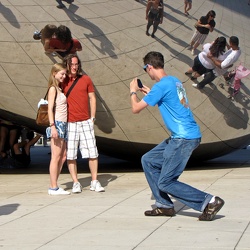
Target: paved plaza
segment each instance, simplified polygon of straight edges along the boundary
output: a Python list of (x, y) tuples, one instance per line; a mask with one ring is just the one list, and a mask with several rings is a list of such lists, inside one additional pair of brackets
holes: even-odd
[[(124, 250), (163, 250), (167, 249), (172, 250), (194, 249), (205, 250), (213, 249), (234, 250), (243, 250), (250, 249), (250, 201), (249, 197), (250, 187), (250, 151), (245, 149), (239, 150), (227, 156), (195, 166), (189, 166), (179, 179), (198, 188), (222, 197), (225, 201), (225, 205), (212, 222), (202, 222), (197, 219), (200, 213), (191, 209), (176, 201), (174, 202), (177, 213), (176, 217), (144, 217), (144, 211), (151, 208), (154, 202), (140, 165), (104, 156), (100, 156), (100, 169), (98, 178), (107, 192), (101, 193), (89, 191), (90, 177), (87, 162), (83, 160), (79, 160), (79, 179), (84, 191), (80, 194), (73, 194), (66, 196), (49, 196), (47, 192), (49, 181), (48, 167), (50, 156), (50, 147), (32, 147), (32, 165), (26, 169), (0, 169), (0, 248), (13, 250), (26, 249), (66, 250), (70, 249), (107, 250), (119, 249)], [(59, 178), (60, 186), (70, 191), (72, 186), (72, 182), (66, 166)]]
[[(239, 149), (228, 155), (204, 163), (189, 166), (181, 176), (180, 180), (207, 192), (219, 196), (225, 200), (225, 205), (211, 222), (198, 222), (198, 217), (201, 213), (193, 210), (174, 200), (175, 209), (178, 214), (174, 217), (144, 217), (144, 211), (150, 209), (154, 202), (152, 195), (139, 163), (117, 159), (101, 155), (98, 178), (107, 191), (100, 193), (89, 191), (91, 178), (86, 160), (79, 160), (79, 180), (83, 188), (83, 193), (64, 196), (49, 196), (47, 192), (49, 181), (50, 147), (34, 146), (31, 151), (32, 162), (29, 168), (23, 169), (0, 168), (0, 249), (17, 250), (79, 250), (210, 250), (250, 250), (250, 150)], [(0, 75), (1, 79), (2, 105), (8, 104), (10, 94), (15, 93), (17, 97), (9, 108), (28, 117), (35, 117), (37, 98), (36, 94), (40, 86), (46, 87), (40, 76), (47, 77), (52, 61), (56, 63), (57, 57), (50, 57), (44, 54), (41, 43), (32, 39), (33, 31), (53, 21), (74, 27), (74, 36), (83, 37), (83, 51), (79, 53), (90, 76), (98, 83), (114, 84), (113, 92), (103, 86), (99, 86), (100, 95), (110, 109), (116, 111), (118, 99), (123, 100), (117, 112), (113, 112), (115, 119), (132, 120), (127, 118), (131, 113), (128, 96), (128, 88), (118, 80), (117, 76), (129, 85), (128, 75), (146, 77), (141, 67), (141, 58), (149, 50), (162, 48), (170, 59), (167, 63), (172, 73), (185, 83), (192, 100), (191, 105), (198, 106), (202, 95), (197, 95), (184, 73), (193, 60), (190, 51), (186, 49), (193, 31), (193, 26), (197, 18), (211, 9), (216, 9), (216, 30), (210, 36), (210, 41), (218, 36), (226, 36), (237, 35), (240, 39), (240, 45), (243, 52), (242, 59), (246, 66), (250, 67), (249, 53), (250, 49), (249, 32), (249, 23), (250, 7), (247, 0), (195, 0), (189, 17), (183, 15), (183, 0), (164, 0), (165, 12), (164, 23), (156, 33), (157, 40), (145, 36), (145, 11), (146, 1), (77, 0), (71, 5), (65, 4), (71, 12), (56, 9), (56, 1), (46, 0), (1, 0), (0, 6), (1, 58)], [(221, 95), (216, 96), (216, 103), (209, 99), (204, 105), (212, 112), (222, 118), (213, 124), (220, 132), (214, 140), (224, 137), (225, 141), (233, 135), (237, 138), (248, 133), (247, 128), (223, 115), (224, 109), (217, 99), (231, 107), (239, 103), (230, 102)], [(72, 180), (65, 165), (59, 180), (60, 187), (71, 192)], [(239, 109), (231, 109), (235, 113), (244, 115), (244, 125), (250, 121), (245, 116), (249, 109), (249, 99), (243, 99)], [(117, 132), (118, 126), (107, 129), (104, 124), (100, 124), (100, 131), (107, 134)], [(205, 119), (209, 128), (210, 123), (209, 114), (199, 111), (201, 124)], [(22, 101), (26, 105), (20, 105), (19, 93), (24, 95)], [(225, 124), (230, 127), (230, 133), (224, 133)], [(29, 75), (31, 71), (38, 76), (38, 81)], [(249, 90), (244, 88), (244, 97), (249, 96)], [(128, 5), (133, 7), (134, 12), (126, 11)], [(127, 110), (126, 116), (121, 115), (120, 110)], [(113, 59), (119, 53), (119, 63)], [(79, 21), (83, 15), (87, 19), (83, 22)], [(87, 3), (92, 3), (92, 9), (87, 8)], [(121, 98), (115, 94), (125, 93)], [(122, 130), (129, 131), (126, 124)], [(13, 41), (19, 40), (18, 47)], [(112, 65), (112, 70), (105, 65)], [(34, 106), (31, 111), (30, 102)], [(11, 85), (13, 80), (17, 85)], [(21, 88), (16, 92), (16, 86)], [(211, 132), (205, 138), (215, 133)], [(19, 70), (21, 64), (25, 65)], [(145, 134), (140, 137), (145, 138)]]

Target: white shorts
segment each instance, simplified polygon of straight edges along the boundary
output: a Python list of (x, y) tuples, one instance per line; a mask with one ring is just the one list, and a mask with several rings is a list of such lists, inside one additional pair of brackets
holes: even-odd
[(97, 158), (98, 156), (98, 151), (96, 145), (96, 141), (94, 131), (94, 124), (93, 122), (90, 118), (89, 120), (76, 122), (68, 122), (68, 131), (67, 152), (67, 160), (76, 160), (77, 158), (78, 146), (82, 156), (82, 158)]

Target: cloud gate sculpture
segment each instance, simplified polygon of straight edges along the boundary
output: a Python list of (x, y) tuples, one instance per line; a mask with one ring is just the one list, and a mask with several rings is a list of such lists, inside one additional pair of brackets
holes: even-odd
[[(239, 37), (242, 53), (240, 61), (245, 67), (250, 68), (249, 54), (250, 50), (250, 42), (246, 35), (250, 30), (249, 9), (244, 1), (224, 0), (212, 1), (196, 0), (188, 18), (183, 13), (183, 1), (164, 0), (164, 20), (157, 31), (154, 38), (145, 35), (146, 27), (145, 13), (146, 7), (146, 1), (122, 0), (76, 0), (71, 4), (65, 3), (66, 8), (60, 9), (56, 8), (56, 1), (44, 0), (24, 0), (20, 1), (2, 0), (0, 4), (0, 84), (1, 88), (0, 97), (0, 118), (10, 120), (15, 123), (23, 125), (40, 132), (44, 132), (44, 128), (36, 125), (35, 120), (38, 101), (43, 98), (47, 87), (47, 81), (52, 64), (61, 61), (59, 57), (44, 53), (41, 42), (33, 39), (33, 31), (42, 29), (46, 24), (65, 25), (71, 29), (72, 36), (80, 40), (83, 48), (78, 54), (81, 59), (84, 71), (91, 77), (96, 87), (97, 103), (96, 125), (95, 129), (99, 151), (114, 156), (130, 159), (138, 157), (169, 136), (158, 111), (157, 107), (150, 107), (136, 115), (132, 114), (130, 105), (129, 86), (131, 79), (137, 77), (148, 86), (152, 86), (153, 83), (142, 69), (143, 63), (142, 58), (149, 51), (159, 51), (164, 55), (166, 63), (165, 68), (168, 74), (177, 76), (184, 84), (188, 95), (190, 105), (196, 120), (200, 126), (203, 136), (201, 145), (193, 152), (192, 160), (205, 160), (226, 154), (238, 148), (249, 144), (250, 140), (249, 131), (250, 99), (249, 78), (243, 79), (240, 91), (234, 100), (227, 98), (228, 94), (227, 87), (221, 88), (219, 84), (224, 80), (220, 77), (216, 78), (212, 84), (206, 86), (202, 92), (192, 87), (192, 81), (183, 73), (192, 65), (194, 57), (187, 48), (193, 33), (195, 21), (212, 8), (216, 11), (216, 26), (214, 31), (208, 35), (207, 42), (213, 41), (216, 37), (221, 36), (229, 37), (234, 35)], [(139, 94), (139, 98), (144, 97)]]

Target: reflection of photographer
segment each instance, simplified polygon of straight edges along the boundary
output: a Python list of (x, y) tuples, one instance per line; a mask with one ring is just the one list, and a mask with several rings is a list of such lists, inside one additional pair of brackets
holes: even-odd
[(30, 147), (33, 146), (40, 138), (42, 136), (37, 134), (34, 138), (34, 132), (32, 131), (28, 131), (23, 137), (21, 142), (14, 144), (13, 149), (13, 154), (12, 156), (14, 160), (14, 166), (12, 167), (28, 167), (30, 163), (31, 160), (30, 155)]

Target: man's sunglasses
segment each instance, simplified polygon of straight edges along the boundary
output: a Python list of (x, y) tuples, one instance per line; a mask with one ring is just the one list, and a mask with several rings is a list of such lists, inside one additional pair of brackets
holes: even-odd
[(147, 72), (146, 70), (149, 64), (147, 64), (143, 66), (144, 71)]

